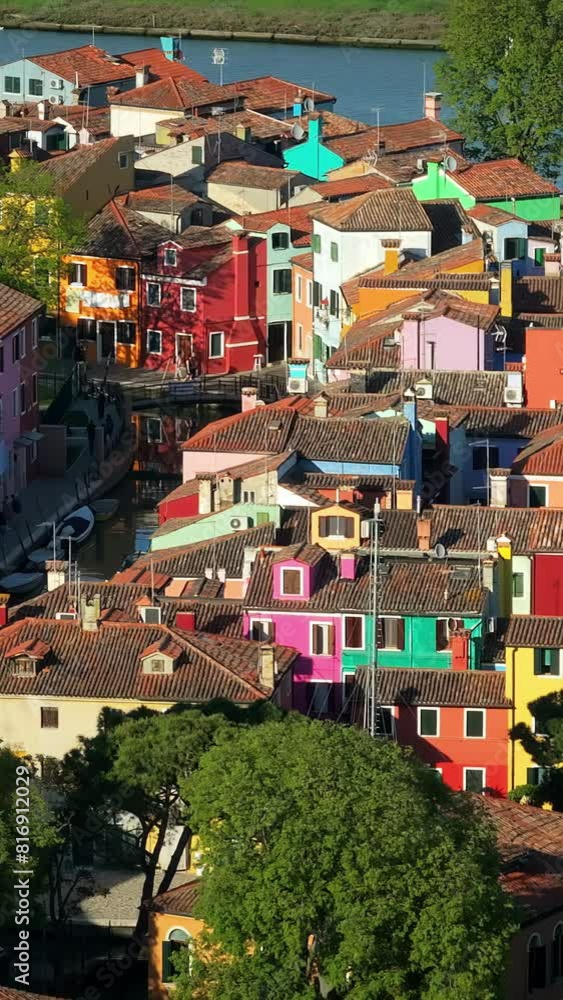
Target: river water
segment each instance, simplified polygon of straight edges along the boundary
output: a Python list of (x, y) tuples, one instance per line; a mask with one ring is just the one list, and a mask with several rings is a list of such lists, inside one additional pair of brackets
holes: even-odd
[[(442, 55), (436, 52), (401, 49), (377, 49), (297, 45), (226, 40), (224, 44), (226, 59), (223, 76), (224, 82), (270, 74), (336, 95), (335, 111), (371, 124), (376, 122), (378, 107), (381, 121), (386, 123), (406, 121), (422, 116), (423, 92), (433, 88), (433, 66)], [(11, 29), (0, 32), (0, 64), (34, 54), (47, 53), (88, 43), (92, 37), (84, 33), (38, 32)], [(221, 41), (186, 39), (182, 44), (185, 61), (214, 82), (219, 82), (219, 67), (212, 65), (212, 51)], [(113, 54), (160, 44), (158, 38), (141, 36), (98, 34), (95, 42)]]

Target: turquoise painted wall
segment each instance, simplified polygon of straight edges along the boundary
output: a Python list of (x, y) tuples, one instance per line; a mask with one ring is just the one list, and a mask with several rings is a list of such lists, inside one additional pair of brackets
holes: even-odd
[(560, 218), (561, 213), (560, 198), (556, 195), (549, 195), (536, 198), (516, 199), (514, 206), (505, 200), (487, 202), (491, 206), (512, 212), (516, 215), (528, 221), (551, 221)]
[(320, 134), (320, 119), (310, 119), (308, 125), (308, 135), (305, 141), (284, 151), (283, 155), (285, 167), (289, 169), (299, 171), (313, 178), (320, 180), (325, 180), (328, 172), (342, 167), (346, 163), (340, 155), (325, 147)]
[[(477, 202), (475, 198), (463, 190), (462, 174), (459, 175), (459, 183), (445, 174), (440, 163), (427, 163), (427, 174), (414, 180), (412, 184), (412, 190), (419, 201), (457, 198), (465, 209), (473, 208)], [(561, 213), (559, 197), (555, 195), (549, 195), (511, 200), (506, 198), (501, 198), (497, 200), (489, 200), (485, 203), (513, 214), (530, 221), (549, 221), (560, 218)]]
[(217, 511), (204, 519), (152, 538), (150, 547), (152, 551), (167, 549), (176, 546), (190, 545), (196, 542), (227, 534), (235, 530), (230, 527), (230, 521), (236, 517), (248, 517), (252, 520), (249, 526), (256, 526), (259, 520), (258, 515), (263, 514), (265, 519), (279, 526), (280, 520), (280, 507), (261, 504), (240, 503), (221, 511)]
[[(268, 324), (279, 322), (291, 322), (293, 311), (293, 293), (274, 293), (274, 272), (278, 269), (289, 268), (291, 271), (290, 259), (300, 252), (300, 248), (294, 248), (291, 239), (291, 231), (289, 226), (280, 223), (273, 226), (266, 235), (267, 245), (267, 273), (268, 277), (267, 296), (267, 320)], [(287, 233), (289, 242), (286, 249), (275, 249), (273, 236), (277, 233)]]
[[(451, 668), (451, 653), (447, 651), (436, 651), (436, 617), (448, 617), (446, 613), (439, 616), (420, 616), (404, 617), (404, 650), (378, 650), (378, 665), (384, 667), (394, 667), (438, 669)], [(370, 615), (366, 619), (366, 646), (364, 650), (342, 650), (342, 668), (344, 672), (354, 672), (357, 667), (365, 665), (371, 653), (373, 638), (373, 619)], [(480, 668), (483, 630), (483, 619), (475, 617), (463, 619), (465, 628), (472, 630), (470, 644), (470, 669)]]

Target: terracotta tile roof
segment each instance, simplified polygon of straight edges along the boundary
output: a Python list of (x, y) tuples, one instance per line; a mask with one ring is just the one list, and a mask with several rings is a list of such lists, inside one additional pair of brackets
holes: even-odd
[(555, 872), (545, 872), (533, 873), (517, 870), (501, 874), (500, 881), (502, 888), (511, 895), (526, 914), (523, 924), (532, 923), (539, 918), (548, 914), (563, 909), (563, 877)]
[(20, 132), (24, 133), (33, 126), (29, 122), (36, 120), (25, 117), (14, 117), (8, 116), (0, 119), (0, 135)]
[[(487, 407), (473, 406), (465, 408), (463, 419), (466, 434), (470, 437), (510, 437), (526, 439), (532, 438), (541, 431), (552, 427), (563, 420), (562, 408), (533, 410), (502, 407)], [(442, 406), (442, 412), (449, 416), (450, 408)], [(454, 417), (459, 408), (453, 408)]]
[(512, 703), (506, 696), (504, 672), (489, 670), (454, 671), (450, 669), (424, 669), (415, 668), (378, 668), (378, 696), (383, 704), (402, 704), (412, 706), (431, 705), (439, 707), (460, 707), (509, 708)]
[(515, 617), (510, 619), (505, 635), (505, 645), (517, 647), (544, 647), (563, 648), (563, 619), (549, 616)]
[(125, 583), (136, 571), (150, 571), (151, 563), (155, 572), (160, 572), (172, 578), (182, 578), (187, 580), (204, 578), (206, 568), (225, 569), (227, 579), (242, 579), (245, 547), (259, 547), (263, 545), (275, 544), (276, 530), (274, 524), (268, 523), (263, 525), (185, 546), (180, 546), (141, 556), (128, 571), (114, 575), (113, 582), (118, 583), (125, 578)]
[(336, 100), (335, 96), (271, 76), (264, 76), (247, 80), (237, 81), (235, 85), (239, 93), (245, 96), (245, 107), (264, 112), (287, 110), (292, 108), (297, 98), (304, 99), (311, 98), (315, 104), (332, 102)]
[(187, 117), (185, 121), (181, 119), (172, 119), (168, 122), (158, 123), (162, 125), (169, 124), (171, 135), (176, 136), (184, 135), (188, 136), (205, 135), (228, 132), (236, 134), (237, 127), (251, 128), (252, 139), (273, 139), (286, 135), (292, 130), (288, 121), (273, 118), (251, 109), (247, 109), (204, 119), (196, 116)]
[(476, 800), (493, 822), (497, 830), (498, 844), (502, 855), (513, 859), (517, 852), (524, 859), (528, 854), (530, 865), (540, 872), (543, 868), (553, 869), (552, 860), (563, 858), (563, 814), (514, 802), (509, 799), (485, 796)]
[(362, 158), (381, 148), (380, 144), (384, 143), (381, 160), (386, 160), (387, 155), (428, 148), (437, 148), (445, 142), (462, 141), (463, 136), (444, 125), (427, 118), (410, 122), (369, 128), (356, 135), (328, 140), (326, 145), (348, 162)]
[(292, 263), (307, 271), (313, 272), (314, 256), (312, 252), (306, 252), (291, 258), (291, 263)]
[(123, 149), (123, 139), (117, 138), (107, 138), (94, 143), (79, 146), (69, 151), (40, 163), (38, 169), (42, 172), (48, 174), (52, 180), (57, 193), (62, 194), (71, 187), (75, 185), (79, 179), (95, 166), (111, 149), (115, 148), (116, 154)]
[(524, 164), (516, 158), (507, 158), (472, 164), (447, 175), (477, 200), (507, 200), (507, 206), (510, 198), (527, 197), (540, 195), (559, 194), (559, 189), (551, 182), (544, 179), (531, 168)]
[(300, 543), (293, 546), (287, 546), (280, 553), (271, 555), (271, 563), (273, 565), (290, 560), (295, 560), (312, 567), (316, 566), (325, 559), (326, 553), (324, 549), (317, 545), (305, 543)]
[(42, 302), (22, 292), (0, 283), (0, 336), (4, 336), (17, 328), (43, 309)]
[(475, 219), (491, 226), (496, 227), (507, 223), (516, 220), (520, 221), (517, 216), (510, 212), (499, 208), (490, 206), (486, 204), (478, 204), (467, 210), (467, 214), (471, 219)]
[(180, 78), (197, 83), (208, 83), (207, 79), (196, 70), (181, 61), (168, 59), (160, 48), (153, 47), (121, 53), (118, 57), (122, 62), (136, 68), (145, 68), (152, 79), (173, 78)]
[[(441, 273), (453, 271), (470, 265), (477, 262), (484, 263), (483, 241), (479, 238), (458, 246), (453, 247), (438, 254), (405, 264), (401, 269), (388, 277), (421, 278), (432, 278)], [(383, 276), (377, 272), (373, 274), (367, 271), (361, 282), (361, 287), (371, 287), (372, 280), (377, 284)]]
[(392, 288), (410, 290), (419, 289), (453, 291), (490, 291), (492, 278), (492, 274), (486, 273), (475, 274), (469, 273), (462, 273), (438, 272), (434, 277), (411, 274), (406, 268), (389, 275), (374, 275), (358, 279), (358, 287), (381, 288)]
[(511, 472), (515, 475), (538, 475), (563, 476), (563, 424), (560, 423), (554, 427), (549, 427), (538, 433), (518, 455), (513, 464)]
[(449, 405), (499, 407), (504, 407), (504, 394), (507, 384), (507, 377), (504, 372), (496, 371), (430, 371), (416, 370), (396, 372), (383, 370), (370, 372), (368, 388), (370, 392), (381, 394), (403, 393), (421, 380), (428, 380), (432, 381), (434, 402)]
[(345, 201), (327, 205), (314, 209), (313, 218), (339, 231), (352, 232), (403, 232), (407, 231), (428, 232), (432, 230), (432, 225), (423, 208), (409, 188), (378, 191), (371, 191)]
[(125, 198), (119, 198), (110, 202), (88, 223), (86, 239), (80, 251), (83, 255), (96, 257), (135, 260), (152, 257), (158, 245), (170, 237), (170, 232), (165, 228), (126, 207), (124, 203)]
[[(419, 614), (479, 615), (484, 613), (488, 594), (480, 584), (478, 569), (472, 568), (459, 580), (452, 568), (436, 563), (426, 563), (423, 568), (415, 562), (397, 562), (388, 563), (388, 573), (382, 574), (379, 598), (380, 613), (408, 615)], [(372, 606), (372, 581), (368, 556), (358, 556), (355, 580), (349, 580), (340, 578), (339, 559), (326, 552), (315, 556), (314, 591), (306, 603), (309, 610), (334, 612), (349, 611), (369, 612)], [(244, 602), (245, 609), (262, 610), (303, 610), (303, 600), (277, 599), (273, 596), (273, 565), (288, 559), (301, 558), (293, 546), (275, 554), (264, 553), (256, 560)], [(310, 550), (318, 547), (306, 545), (302, 547), (306, 561), (311, 563)]]
[[(310, 245), (310, 237), (313, 231), (313, 222), (311, 218), (312, 206), (285, 206), (274, 211), (240, 216), (236, 216), (235, 220), (248, 232), (255, 233), (267, 233), (273, 225), (282, 224), (290, 226), (292, 242), (295, 246), (302, 236), (307, 236)], [(214, 180), (213, 174), (210, 180)]]
[[(314, 113), (315, 117), (320, 119), (322, 123), (322, 136), (325, 138), (332, 138), (350, 135), (369, 130), (373, 127), (366, 124), (326, 109)], [(299, 124), (307, 134), (309, 126), (310, 115), (305, 114), (297, 117), (291, 116), (285, 120), (292, 128), (295, 124)]]
[(187, 190), (177, 183), (171, 184), (162, 184), (152, 187), (130, 192), (124, 196), (123, 206), (132, 210), (168, 214), (171, 210), (176, 211), (190, 207), (207, 200), (192, 192)]
[(89, 44), (51, 54), (28, 56), (30, 60), (47, 72), (53, 73), (74, 84), (77, 78), (80, 87), (96, 84), (114, 82), (134, 78), (136, 70), (133, 66), (123, 62), (119, 56), (113, 56), (94, 45)]
[(233, 231), (222, 224), (207, 227), (191, 225), (182, 233), (172, 235), (168, 230), (168, 240), (186, 249), (194, 249), (202, 247), (219, 246), (232, 243)]
[(200, 885), (199, 880), (193, 879), (157, 895), (147, 902), (146, 906), (149, 911), (154, 912), (182, 916), (192, 916), (200, 891)]
[(390, 475), (358, 475), (342, 473), (305, 472), (300, 473), (300, 477), (305, 484), (317, 489), (330, 489), (351, 487), (355, 490), (389, 490), (393, 489), (400, 490), (413, 490), (415, 485), (414, 481), (398, 479)]
[(525, 326), (532, 326), (544, 329), (563, 330), (563, 313), (537, 313), (515, 312), (513, 318), (514, 321)]
[(0, 986), (0, 1000), (60, 1000), (60, 998), (55, 998), (49, 995), (32, 993), (27, 991), (16, 990), (5, 986)]
[(236, 100), (240, 93), (237, 84), (227, 84), (222, 87), (211, 83), (194, 81), (180, 77), (176, 79), (170, 77), (112, 96), (110, 101), (111, 105), (179, 111), (184, 111), (215, 104), (220, 105)]
[[(19, 622), (6, 628), (0, 637), (0, 695), (18, 695), (50, 697), (141, 700), (171, 702), (204, 702), (219, 697), (245, 703), (258, 700), (268, 694), (259, 683), (260, 643), (197, 632), (187, 633), (157, 625), (103, 622), (95, 632), (85, 631), (80, 622), (30, 619)], [(51, 649), (35, 677), (17, 677), (12, 674), (8, 652), (12, 645), (40, 635)], [(150, 649), (160, 647), (162, 639), (169, 639), (178, 658), (173, 674), (154, 675), (142, 673), (141, 657)], [(276, 657), (281, 675), (295, 657), (295, 652), (287, 647), (276, 646)]]
[(391, 183), (384, 178), (372, 173), (368, 173), (360, 176), (331, 181), (326, 181), (312, 186), (312, 190), (319, 194), (325, 200), (342, 198), (357, 195), (371, 191), (388, 189), (392, 187)]
[(457, 199), (444, 199), (436, 201), (424, 201), (424, 208), (430, 219), (433, 227), (432, 244), (432, 251), (434, 255), (449, 249), (457, 249), (461, 242), (462, 233), (470, 235), (473, 239), (482, 239), (480, 231)]
[(168, 502), (199, 494), (199, 484), (197, 479), (191, 479), (181, 484), (169, 493), (161, 500), (157, 503), (156, 507), (165, 506)]
[[(425, 513), (431, 523), (430, 547), (434, 548), (437, 543), (443, 544), (450, 553), (470, 554), (474, 555), (485, 551), (487, 538), (505, 535), (512, 541), (512, 549), (515, 554), (528, 554), (536, 552), (563, 551), (563, 510), (555, 508), (489, 508), (470, 505), (464, 506), (436, 506)], [(382, 538), (382, 550), (392, 552), (418, 552), (416, 525), (416, 511), (383, 510), (381, 516), (386, 530)]]
[(529, 276), (523, 277), (514, 283), (513, 290), (513, 302), (515, 311), (529, 313), (563, 313), (563, 277), (559, 275), (552, 275), (548, 276), (534, 277)]
[(278, 190), (288, 186), (293, 179), (300, 176), (298, 172), (279, 169), (272, 167), (258, 166), (241, 161), (229, 161), (218, 164), (208, 175), (208, 183), (230, 185), (247, 188), (254, 188), (268, 190)]

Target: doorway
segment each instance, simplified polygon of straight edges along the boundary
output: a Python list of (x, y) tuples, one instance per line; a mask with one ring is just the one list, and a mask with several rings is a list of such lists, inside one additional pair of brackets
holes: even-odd
[(108, 357), (115, 358), (116, 338), (115, 322), (102, 321), (98, 323), (97, 340), (97, 344), (98, 362), (107, 359)]
[(287, 360), (291, 355), (290, 343), (291, 341), (292, 323), (288, 322), (279, 322), (268, 324), (268, 349), (267, 358), (268, 364), (276, 364)]

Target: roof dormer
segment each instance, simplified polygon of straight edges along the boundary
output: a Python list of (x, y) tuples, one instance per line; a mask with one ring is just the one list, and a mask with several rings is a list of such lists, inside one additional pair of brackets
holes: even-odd
[(273, 597), (278, 600), (306, 600), (310, 598), (314, 590), (314, 578), (315, 568), (323, 556), (323, 550), (317, 546), (304, 544), (289, 547), (281, 551), (273, 560)]
[(359, 511), (347, 502), (338, 502), (331, 506), (327, 506), (311, 511), (311, 542), (328, 550), (350, 550), (360, 545), (361, 519)]
[(50, 645), (40, 640), (32, 639), (23, 642), (7, 651), (5, 655), (7, 659), (12, 661), (10, 674), (15, 677), (36, 677), (51, 649)]
[(161, 607), (152, 600), (152, 601), (146, 596), (139, 599), (136, 604), (137, 611), (142, 622), (149, 625), (161, 625)]
[(140, 653), (140, 658), (143, 674), (153, 674), (157, 675), (166, 674), (171, 675), (178, 665), (182, 651), (181, 646), (166, 635), (162, 639), (158, 640), (147, 647)]

